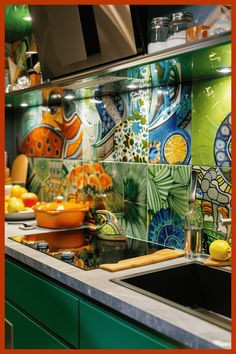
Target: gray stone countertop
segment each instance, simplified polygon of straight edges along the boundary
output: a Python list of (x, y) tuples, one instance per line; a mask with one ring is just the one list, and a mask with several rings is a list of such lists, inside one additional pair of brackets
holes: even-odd
[[(10, 236), (25, 235), (35, 233), (49, 232), (45, 229), (39, 229), (23, 231), (19, 229), (19, 225), (9, 225), (5, 222), (5, 253), (10, 256), (54, 279), (78, 292), (87, 296), (119, 312), (160, 333), (177, 341), (190, 348), (197, 349), (231, 349), (231, 332), (203, 320), (159, 301), (151, 298), (110, 281), (110, 279), (165, 267), (171, 265), (181, 264), (188, 261), (184, 257), (137, 268), (115, 272), (110, 272), (100, 269), (85, 271), (68, 264), (9, 239)], [(35, 221), (27, 221), (27, 223), (35, 224)]]

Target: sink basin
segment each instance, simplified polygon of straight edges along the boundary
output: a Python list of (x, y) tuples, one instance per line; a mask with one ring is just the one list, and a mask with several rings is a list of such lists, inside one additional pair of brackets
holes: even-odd
[(167, 267), (152, 271), (111, 279), (114, 282), (170, 305), (201, 318), (207, 321), (229, 330), (231, 329), (231, 272), (226, 269), (222, 269), (205, 266), (199, 262), (190, 262), (179, 265)]

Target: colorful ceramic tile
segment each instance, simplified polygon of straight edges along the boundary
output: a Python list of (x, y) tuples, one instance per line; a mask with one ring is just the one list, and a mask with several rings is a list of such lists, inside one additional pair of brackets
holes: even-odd
[[(113, 195), (107, 197), (110, 197), (108, 208), (117, 215), (120, 215), (119, 219), (126, 235), (130, 237), (147, 240), (147, 187), (146, 183), (147, 179), (147, 164), (123, 163), (113, 163), (103, 162), (102, 164), (106, 172), (113, 179)], [(123, 207), (123, 213), (121, 212)]]
[(225, 239), (227, 236), (227, 227), (222, 225), (220, 221), (223, 218), (231, 218), (231, 168), (202, 167), (194, 166), (193, 169), (198, 172), (198, 180), (196, 198), (201, 200), (201, 204), (204, 221), (204, 248), (207, 254), (209, 251), (209, 246), (212, 241), (216, 239)]
[(61, 160), (52, 159), (48, 159), (34, 158), (36, 159), (29, 158), (29, 169), (28, 167), (29, 175), (27, 185), (28, 190), (37, 194), (40, 201), (54, 201), (55, 197), (60, 196), (67, 198), (67, 187), (66, 178), (68, 171), (66, 167)]
[(192, 125), (193, 136), (192, 137), (192, 161), (193, 165), (202, 166), (210, 166), (227, 167), (231, 166), (231, 77), (223, 77), (223, 78), (212, 80), (196, 82), (193, 85), (193, 102)]
[(152, 89), (152, 99), (149, 114), (149, 132), (148, 141), (149, 145), (148, 160), (151, 163), (180, 164), (189, 164), (191, 156), (191, 127), (190, 123), (191, 117), (191, 85), (179, 85), (159, 87)]
[(107, 96), (91, 98), (75, 101), (78, 113), (83, 123), (84, 128), (83, 147), (83, 160), (103, 160), (109, 158), (114, 149), (114, 136), (117, 125), (127, 116), (127, 109), (126, 104), (122, 96), (116, 95), (118, 96)]
[(151, 94), (151, 90), (142, 90), (134, 91), (129, 93), (128, 102), (128, 106), (129, 110), (127, 119), (122, 121), (116, 129), (114, 138), (115, 142), (113, 157), (114, 161), (133, 162), (147, 162), (147, 142), (148, 138), (147, 123), (147, 118), (150, 107)]
[(82, 156), (82, 144), (83, 130), (80, 118), (77, 114), (75, 104), (73, 101), (69, 101), (60, 106), (57, 106), (53, 97), (60, 95), (63, 91), (60, 89), (50, 89), (42, 91), (45, 102), (50, 103), (50, 110), (48, 106), (30, 107), (23, 111), (16, 123), (17, 139), (17, 148), (19, 152), (24, 153), (29, 157), (60, 158), (75, 158), (80, 159)]
[(183, 249), (184, 247), (184, 232), (183, 228), (184, 224), (184, 217), (189, 209), (189, 189), (191, 177), (191, 170), (190, 166), (186, 166), (152, 165), (148, 165), (148, 178), (147, 187), (148, 209), (148, 216), (149, 220), (148, 229), (148, 240), (163, 245)]

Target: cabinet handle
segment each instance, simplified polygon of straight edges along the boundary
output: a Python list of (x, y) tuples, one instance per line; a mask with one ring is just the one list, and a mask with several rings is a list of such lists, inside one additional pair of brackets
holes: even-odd
[(14, 347), (14, 339), (13, 335), (14, 331), (14, 327), (12, 323), (6, 319), (5, 320), (5, 349), (13, 349)]

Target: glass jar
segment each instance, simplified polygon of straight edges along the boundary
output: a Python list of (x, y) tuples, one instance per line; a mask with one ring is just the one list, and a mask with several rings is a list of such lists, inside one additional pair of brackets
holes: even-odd
[(166, 17), (156, 17), (152, 19), (150, 25), (151, 25), (150, 32), (150, 43), (161, 42), (165, 42), (168, 38), (170, 34), (170, 19)]
[(177, 13), (173, 13), (171, 16), (171, 34), (174, 35), (175, 33), (184, 31), (194, 25), (193, 17), (192, 13), (188, 12), (179, 12)]

